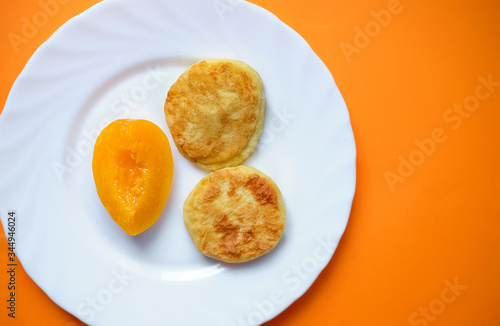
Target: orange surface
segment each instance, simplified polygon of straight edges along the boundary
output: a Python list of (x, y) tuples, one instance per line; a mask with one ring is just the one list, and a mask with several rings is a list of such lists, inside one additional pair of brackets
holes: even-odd
[[(500, 2), (492, 0), (465, 1), (389, 0), (340, 1), (336, 0), (287, 1), (283, 0), (253, 0), (274, 13), (303, 36), (330, 69), (347, 103), (357, 144), (358, 166), (357, 190), (347, 230), (331, 262), (307, 293), (282, 314), (266, 325), (455, 325), (500, 326), (500, 175), (498, 171), (500, 128)], [(24, 23), (42, 10), (38, 0), (1, 3), (2, 49), (0, 98), (3, 105), (12, 83), (36, 48), (64, 22), (93, 4), (95, 0), (64, 1), (49, 19), (15, 47), (10, 45), (9, 33), (20, 34)], [(82, 324), (57, 306), (22, 272), (18, 272), (18, 314), (15, 321), (6, 318), (7, 272), (0, 274), (0, 325), (52, 325), (74, 326)], [(1, 239), (0, 262), (3, 271), (7, 262), (6, 240)]]

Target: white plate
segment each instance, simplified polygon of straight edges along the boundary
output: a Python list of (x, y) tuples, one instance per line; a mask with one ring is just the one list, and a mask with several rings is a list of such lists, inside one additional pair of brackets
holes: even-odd
[[(249, 325), (262, 323), (276, 316), (306, 291), (331, 258), (347, 223), (355, 187), (355, 145), (346, 107), (329, 71), (300, 36), (264, 9), (242, 1), (106, 0), (69, 21), (36, 51), (13, 86), (0, 119), (0, 214), (5, 227), (9, 208), (17, 211), (16, 252), (28, 274), (58, 305), (90, 325)], [(287, 224), (283, 238), (272, 252), (254, 262), (237, 265), (222, 264), (198, 253), (183, 225), (182, 204), (193, 186), (208, 173), (194, 167), (173, 148), (175, 170), (172, 191), (161, 217), (153, 227), (136, 237), (127, 236), (111, 219), (98, 198), (91, 171), (92, 150), (96, 136), (109, 121), (124, 117), (149, 119), (162, 128), (174, 145), (163, 115), (163, 105), (169, 87), (186, 68), (199, 59), (222, 57), (241, 60), (255, 68), (263, 78), (267, 100), (265, 127), (258, 149), (244, 164), (256, 167), (273, 178), (282, 191), (287, 210)]]

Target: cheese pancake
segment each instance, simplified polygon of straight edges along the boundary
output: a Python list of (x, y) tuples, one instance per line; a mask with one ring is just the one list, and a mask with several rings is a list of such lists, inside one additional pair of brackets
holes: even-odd
[(277, 245), (284, 231), (286, 215), (285, 208), (279, 188), (270, 178), (255, 168), (242, 166), (227, 168), (211, 173), (198, 183), (187, 198), (184, 205), (184, 221), (189, 234), (198, 250), (205, 255), (228, 263), (239, 263), (252, 260), (269, 252)]
[(209, 59), (198, 62), (186, 70), (171, 87), (166, 100), (164, 109), (167, 123), (175, 143), (180, 153), (189, 160), (202, 168), (214, 171), (222, 168), (236, 166), (240, 164), (249, 157), (256, 147), (263, 128), (265, 107), (264, 90), (262, 79), (254, 69), (240, 61), (225, 59)]

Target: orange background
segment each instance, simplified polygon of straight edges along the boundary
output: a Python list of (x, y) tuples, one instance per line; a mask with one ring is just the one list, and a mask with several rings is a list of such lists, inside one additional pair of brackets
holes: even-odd
[[(253, 2), (271, 11), (305, 38), (331, 71), (347, 103), (357, 144), (357, 190), (347, 230), (332, 260), (310, 289), (288, 309), (266, 325), (455, 325), (500, 326), (500, 178), (499, 167), (500, 111), (500, 87), (496, 84), (487, 88), (480, 86), (479, 77), (500, 82), (500, 2), (493, 0), (461, 1), (400, 0), (374, 0), (352, 1), (328, 0), (291, 1), (279, 0), (254, 0)], [(12, 84), (34, 51), (64, 22), (97, 2), (93, 0), (67, 0), (37, 33), (14, 48), (8, 38), (9, 33), (21, 34), (24, 16), (29, 21), (41, 8), (38, 0), (1, 1), (1, 72), (0, 99), (2, 108)], [(0, 325), (52, 325), (74, 326), (82, 324), (56, 305), (22, 271), (18, 271), (18, 296), (17, 317), (14, 322), (6, 317), (7, 277), (5, 271), (0, 274)], [(380, 26), (373, 13), (393, 9), (390, 21)], [(0, 246), (0, 266), (7, 265), (7, 242), (2, 236)], [(449, 290), (454, 281), (461, 285), (459, 289)], [(458, 107), (465, 99), (470, 110)], [(481, 100), (474, 100), (478, 86)], [(360, 36), (359, 28), (369, 35)]]

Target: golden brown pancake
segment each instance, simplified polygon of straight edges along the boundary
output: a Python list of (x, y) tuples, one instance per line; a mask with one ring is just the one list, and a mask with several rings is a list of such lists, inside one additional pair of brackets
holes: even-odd
[(242, 166), (227, 168), (212, 173), (202, 179), (195, 187), (186, 200), (184, 206), (184, 221), (189, 234), (198, 250), (205, 255), (228, 263), (238, 263), (252, 260), (269, 252), (277, 245), (284, 231), (286, 215), (285, 209), (281, 194), (279, 189), (273, 180), (255, 168)]
[(226, 167), (237, 166), (250, 156), (256, 147), (263, 128), (265, 104), (263, 83), (258, 73), (251, 67), (240, 61), (225, 59), (209, 59), (198, 62), (186, 70), (171, 87), (166, 100), (164, 109), (167, 123), (179, 152), (190, 161), (203, 168), (214, 171)]

